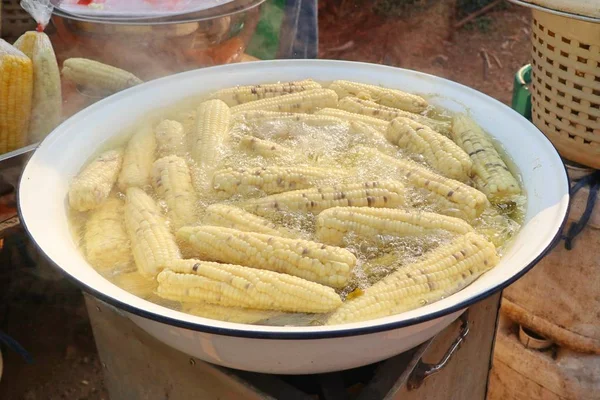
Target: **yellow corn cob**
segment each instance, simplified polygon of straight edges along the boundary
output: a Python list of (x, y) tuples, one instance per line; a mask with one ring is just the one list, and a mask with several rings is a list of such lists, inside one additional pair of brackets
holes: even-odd
[(33, 74), (32, 61), (24, 54), (0, 38), (0, 154), (15, 150), (26, 145), (31, 111), (33, 80)]
[(298, 238), (297, 234), (285, 228), (276, 225), (268, 220), (250, 213), (240, 208), (224, 204), (214, 204), (207, 207), (202, 222), (207, 225), (217, 226), (234, 229), (241, 231), (261, 233), (269, 235), (286, 237), (291, 238)]
[(257, 138), (249, 135), (245, 135), (241, 137), (239, 144), (241, 148), (245, 149), (249, 152), (262, 157), (270, 159), (284, 157), (293, 157), (293, 150), (289, 148), (280, 145), (274, 142)]
[(133, 265), (130, 242), (123, 222), (124, 212), (124, 202), (116, 198), (109, 198), (97, 208), (92, 211), (85, 225), (84, 242), (85, 240), (85, 253), (87, 261), (98, 270), (105, 271), (114, 269), (121, 270)]
[(491, 202), (500, 202), (510, 201), (510, 198), (521, 193), (521, 189), (519, 184), (508, 168), (506, 164), (502, 159), (490, 138), (487, 135), (473, 120), (464, 115), (457, 115), (453, 118), (452, 125), (452, 135), (455, 142), (468, 153), (473, 162), (474, 180), (477, 188), (487, 195)]
[(318, 187), (311, 189), (299, 190), (268, 196), (261, 198), (249, 200), (242, 204), (245, 209), (255, 214), (267, 216), (280, 211), (293, 211), (309, 212), (317, 214), (326, 209), (339, 206), (374, 207), (396, 207), (404, 204), (404, 186), (398, 181), (373, 181), (368, 182)]
[(70, 58), (63, 61), (62, 76), (76, 84), (88, 89), (104, 94), (112, 94), (139, 84), (144, 83), (138, 77), (127, 71), (89, 59), (81, 58)]
[(165, 264), (166, 269), (158, 275), (158, 295), (166, 299), (189, 302), (204, 302), (223, 306), (282, 311), (324, 313), (332, 311), (342, 304), (341, 300), (332, 288), (289, 275), (235, 265), (225, 264), (195, 260), (174, 260)]
[(438, 121), (419, 114), (417, 114), (391, 107), (381, 105), (374, 102), (353, 97), (346, 97), (339, 100), (338, 107), (346, 111), (376, 118), (387, 121), (391, 121), (396, 118), (401, 117), (410, 119), (429, 127), (435, 131), (449, 136), (450, 130), (450, 123), (442, 121)]
[(130, 187), (126, 193), (127, 199), (125, 209), (125, 225), (130, 239), (134, 259), (138, 270), (144, 277), (151, 278), (155, 277), (169, 260), (180, 258), (179, 250), (163, 216), (154, 200), (141, 189), (136, 187)]
[(72, 208), (78, 211), (86, 211), (94, 209), (104, 202), (108, 197), (117, 179), (123, 160), (123, 149), (106, 151), (96, 158), (89, 164), (75, 177), (70, 186), (69, 191), (69, 203)]
[(270, 166), (249, 169), (241, 168), (228, 168), (215, 172), (213, 179), (213, 188), (220, 194), (228, 197), (237, 194), (246, 195), (259, 192), (263, 192), (267, 194), (273, 194), (293, 190), (307, 188), (313, 186), (317, 182), (333, 176), (339, 177), (344, 174), (341, 170), (302, 166), (296, 167), (288, 167)]
[(235, 323), (252, 324), (273, 317), (282, 313), (275, 311), (261, 310), (236, 307), (226, 307), (218, 305), (205, 303), (184, 303), (182, 306), (182, 312), (183, 312), (205, 318)]
[(351, 96), (366, 100), (370, 100), (383, 105), (400, 109), (411, 112), (418, 113), (423, 112), (428, 106), (427, 101), (419, 96), (408, 93), (398, 90), (385, 88), (378, 86), (361, 83), (342, 80), (336, 80), (328, 87), (338, 94), (339, 99)]
[(254, 124), (266, 122), (292, 122), (303, 123), (312, 126), (322, 126), (344, 124), (343, 120), (334, 116), (322, 115), (320, 113), (314, 114), (288, 112), (268, 111), (259, 111), (243, 111), (233, 114), (232, 120), (237, 123), (245, 123)]
[(365, 124), (371, 126), (379, 131), (384, 132), (387, 128), (390, 122), (369, 116), (332, 108), (325, 108), (316, 112), (316, 115), (326, 116), (338, 118), (345, 121), (350, 122), (360, 122)]
[(227, 228), (211, 226), (198, 226), (196, 227), (184, 227), (178, 231), (177, 238), (189, 245), (201, 259), (230, 263), (288, 274), (329, 286), (340, 288), (344, 287), (348, 281), (356, 262), (355, 256), (347, 250), (301, 239), (291, 239), (251, 232), (245, 232)]
[(426, 202), (434, 208), (437, 213), (468, 219), (472, 219), (480, 215), (489, 204), (485, 194), (463, 183), (440, 175), (412, 161), (389, 156), (371, 148), (362, 147), (357, 150), (365, 160), (376, 159), (394, 168), (397, 173), (413, 186), (424, 191), (426, 195)]
[(168, 210), (167, 214), (169, 219), (172, 230), (175, 231), (183, 226), (195, 223), (197, 219), (197, 206), (198, 199), (192, 184), (190, 172), (185, 160), (174, 155), (161, 158), (154, 162), (153, 166), (152, 179), (153, 186), (157, 195), (165, 200)]
[(140, 298), (147, 299), (153, 295), (156, 290), (158, 284), (155, 279), (149, 279), (143, 276), (137, 271), (125, 272), (117, 274), (110, 278), (113, 283), (122, 289)]
[(361, 239), (374, 240), (381, 236), (420, 236), (440, 230), (463, 234), (474, 230), (468, 223), (460, 219), (433, 213), (416, 211), (407, 211), (398, 209), (354, 207), (336, 207), (323, 211), (318, 215), (316, 225), (316, 238), (321, 242), (338, 246), (343, 245), (347, 234), (351, 233)]
[(155, 129), (155, 133), (157, 144), (157, 153), (160, 158), (169, 155), (184, 156), (186, 152), (184, 127), (181, 123), (171, 120), (165, 120), (159, 123)]
[(397, 314), (434, 302), (457, 292), (472, 282), (484, 272), (496, 265), (499, 259), (496, 253), (494, 245), (475, 233), (469, 233), (456, 239), (449, 244), (441, 246), (425, 255), (420, 261), (403, 267), (365, 290), (362, 295), (348, 301), (330, 317), (327, 324), (338, 324), (362, 321)]
[(40, 141), (60, 123), (62, 116), (62, 102), (60, 73), (55, 54), (49, 38), (45, 33), (32, 31), (24, 33), (14, 44), (15, 47), (23, 52), (33, 61), (33, 88), (31, 118), (29, 129), (29, 142), (34, 143)]
[(291, 93), (300, 92), (312, 89), (320, 89), (322, 85), (310, 79), (300, 81), (296, 81), (280, 83), (245, 86), (241, 86), (220, 90), (210, 96), (210, 99), (218, 99), (223, 101), (230, 107), (250, 102), (267, 98), (272, 98)]
[(118, 180), (119, 187), (123, 192), (129, 187), (138, 187), (142, 188), (151, 184), (151, 177), (152, 165), (155, 159), (155, 156), (157, 144), (155, 135), (150, 126), (146, 125), (137, 130), (128, 142), (124, 155), (123, 164)]
[(284, 95), (273, 98), (268, 98), (250, 102), (236, 106), (231, 108), (232, 112), (236, 113), (244, 111), (274, 111), (300, 113), (309, 113), (321, 108), (332, 107), (336, 107), (338, 98), (334, 91), (326, 89), (313, 89), (305, 91), (299, 92)]
[(421, 155), (429, 165), (443, 175), (464, 182), (468, 181), (471, 174), (472, 166), (472, 162), (468, 155), (456, 144), (450, 139), (424, 125), (410, 119), (400, 117), (391, 121), (386, 133), (386, 137), (390, 142), (415, 154)]

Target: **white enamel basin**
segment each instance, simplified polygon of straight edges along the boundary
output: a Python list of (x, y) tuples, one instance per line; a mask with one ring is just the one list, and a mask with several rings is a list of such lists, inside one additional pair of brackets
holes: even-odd
[[(563, 225), (568, 208), (568, 178), (560, 158), (552, 145), (535, 126), (505, 105), (479, 92), (453, 82), (418, 72), (371, 64), (322, 60), (282, 60), (226, 65), (187, 72), (149, 82), (114, 95), (89, 107), (66, 121), (44, 140), (25, 168), (19, 190), (19, 204), (22, 221), (30, 235), (50, 260), (84, 290), (126, 312), (136, 324), (163, 342), (188, 354), (213, 363), (235, 368), (266, 373), (295, 374), (324, 372), (357, 367), (393, 356), (424, 342), (449, 325), (465, 308), (501, 289), (517, 279), (536, 263), (550, 247)], [(468, 109), (476, 120), (503, 145), (520, 171), (529, 197), (524, 226), (498, 266), (461, 291), (440, 301), (406, 313), (354, 324), (314, 327), (267, 327), (221, 322), (181, 313), (135, 297), (101, 277), (86, 261), (77, 249), (68, 229), (65, 199), (70, 181), (97, 149), (145, 113), (171, 104), (186, 97), (235, 85), (262, 83), (306, 78), (327, 81), (338, 79), (355, 80), (430, 95), (430, 102), (457, 111)]]

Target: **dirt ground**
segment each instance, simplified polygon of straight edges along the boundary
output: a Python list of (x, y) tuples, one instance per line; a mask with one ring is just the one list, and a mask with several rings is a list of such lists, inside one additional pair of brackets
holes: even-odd
[[(451, 79), (477, 89), (510, 105), (513, 78), (516, 71), (529, 60), (529, 37), (530, 15), (527, 10), (513, 6), (504, 6), (485, 15), (485, 18), (461, 29), (452, 27), (459, 17), (452, 16), (454, 1), (436, 1), (429, 9), (410, 15), (387, 17), (375, 13), (364, 5), (364, 0), (334, 0), (322, 1), (319, 8), (320, 36), (320, 57), (374, 62), (422, 71)], [(0, 330), (16, 339), (33, 357), (33, 364), (27, 364), (19, 355), (3, 346), (4, 374), (0, 381), (0, 399), (14, 400), (57, 399), (109, 400), (103, 384), (102, 365), (97, 356), (82, 297), (77, 289), (42, 262), (36, 267), (39, 259), (22, 233), (5, 240), (0, 256)]]

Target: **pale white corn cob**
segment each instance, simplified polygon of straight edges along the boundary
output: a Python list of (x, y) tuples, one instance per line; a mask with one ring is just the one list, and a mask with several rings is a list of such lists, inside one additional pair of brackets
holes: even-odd
[(454, 117), (452, 123), (452, 135), (455, 142), (466, 151), (473, 161), (473, 166), (474, 180), (477, 188), (487, 195), (490, 201), (498, 203), (509, 201), (515, 196), (521, 194), (521, 189), (519, 184), (498, 152), (492, 141), (482, 129), (470, 118), (465, 115), (459, 114)]
[(122, 289), (140, 298), (147, 299), (155, 293), (158, 284), (156, 280), (147, 278), (143, 276), (137, 271), (131, 272), (124, 272), (114, 275), (110, 279), (113, 283)]
[(360, 122), (365, 124), (371, 126), (379, 131), (384, 132), (387, 128), (390, 122), (369, 116), (332, 108), (325, 108), (316, 112), (316, 115), (325, 116), (336, 118), (349, 122)]
[(116, 181), (123, 162), (123, 150), (119, 149), (104, 152), (84, 168), (73, 180), (70, 185), (68, 197), (70, 206), (77, 211), (86, 211), (94, 209), (103, 203), (108, 197)]
[(67, 79), (83, 87), (88, 88), (103, 94), (112, 94), (139, 84), (144, 83), (138, 77), (127, 71), (89, 59), (81, 58), (68, 58), (63, 63), (62, 74), (63, 78)]
[(383, 105), (417, 113), (423, 112), (428, 106), (427, 101), (419, 96), (394, 89), (390, 89), (378, 86), (367, 84), (343, 80), (336, 80), (328, 87), (335, 91), (340, 99), (351, 96), (366, 100), (370, 100)]
[(155, 134), (149, 125), (144, 125), (135, 132), (128, 143), (124, 154), (123, 165), (118, 180), (118, 185), (121, 191), (125, 191), (128, 187), (138, 187), (142, 188), (151, 184), (151, 175), (152, 165), (155, 159), (156, 148), (157, 146)]
[(297, 211), (317, 214), (326, 209), (339, 206), (372, 207), (396, 207), (404, 204), (404, 186), (398, 181), (372, 181), (368, 182), (318, 187), (313, 189), (297, 190), (246, 201), (241, 206), (252, 213), (264, 216), (268, 216), (281, 211), (293, 212)]
[(188, 165), (184, 159), (174, 155), (161, 158), (154, 162), (153, 168), (152, 179), (153, 186), (157, 195), (165, 201), (167, 206), (167, 213), (172, 230), (175, 231), (185, 225), (190, 225), (196, 222), (197, 216), (198, 199), (195, 191), (192, 185), (192, 181)]
[(293, 150), (284, 146), (282, 146), (274, 142), (257, 138), (253, 136), (245, 135), (241, 137), (239, 144), (241, 148), (246, 150), (251, 153), (265, 158), (272, 159), (284, 157), (293, 157)]
[(248, 212), (240, 208), (234, 206), (223, 204), (212, 204), (206, 208), (202, 223), (206, 225), (219, 226), (243, 231), (261, 233), (276, 236), (280, 236), (290, 238), (297, 238), (298, 234), (283, 227), (278, 226), (266, 219)]
[(138, 271), (145, 277), (153, 279), (169, 260), (180, 258), (180, 253), (173, 235), (168, 228), (166, 220), (162, 215), (155, 201), (141, 189), (131, 186), (126, 193), (125, 218), (125, 224), (131, 243), (133, 255)]
[(318, 215), (316, 225), (316, 238), (321, 242), (337, 246), (344, 245), (344, 241), (348, 234), (354, 235), (359, 239), (376, 240), (382, 236), (420, 236), (441, 230), (461, 234), (473, 231), (472, 227), (466, 222), (460, 219), (433, 213), (417, 211), (407, 211), (399, 209), (356, 207), (336, 207), (323, 211)]
[(347, 250), (341, 248), (328, 246), (315, 242), (298, 239), (291, 239), (251, 232), (245, 232), (227, 228), (211, 226), (182, 227), (178, 232), (176, 237), (193, 248), (200, 259), (229, 263), (284, 273), (336, 288), (342, 288), (347, 284), (356, 262), (355, 256)]
[(163, 157), (171, 155), (184, 156), (186, 152), (185, 137), (185, 133), (183, 125), (179, 122), (167, 119), (158, 124), (155, 129), (155, 133), (157, 144), (157, 153), (159, 157)]
[(420, 261), (402, 267), (365, 290), (363, 294), (344, 303), (328, 320), (328, 324), (338, 324), (362, 321), (398, 314), (439, 300), (457, 292), (472, 282), (484, 272), (494, 267), (498, 262), (499, 258), (496, 253), (494, 245), (476, 233), (468, 233), (451, 242), (425, 254)]
[(288, 94), (272, 98), (268, 98), (250, 102), (232, 107), (231, 109), (233, 113), (256, 110), (263, 111), (272, 111), (302, 113), (309, 113), (321, 108), (332, 107), (336, 107), (337, 103), (338, 97), (334, 91), (327, 89), (312, 89), (310, 90)]
[(268, 84), (253, 85), (245, 86), (239, 86), (220, 90), (211, 95), (209, 99), (218, 99), (223, 101), (230, 107), (262, 99), (276, 97), (291, 93), (299, 92), (312, 89), (320, 89), (322, 85), (310, 79), (306, 80)]
[(383, 152), (392, 152), (397, 151), (396, 146), (392, 145), (386, 138), (383, 133), (376, 128), (363, 122), (357, 121), (352, 121), (349, 123), (350, 127), (350, 132), (353, 133), (349, 143), (351, 149), (352, 148), (358, 145), (364, 145), (369, 147), (373, 147)]
[(186, 302), (204, 302), (223, 306), (270, 310), (297, 312), (324, 313), (332, 311), (342, 304), (341, 300), (334, 289), (290, 275), (236, 265), (226, 264), (195, 260), (174, 260), (164, 265), (166, 269), (158, 275), (158, 295), (167, 299)]
[(268, 122), (302, 123), (311, 126), (323, 126), (344, 124), (344, 120), (335, 116), (321, 115), (320, 111), (315, 114), (300, 113), (288, 112), (268, 111), (254, 110), (256, 111), (244, 111), (238, 112), (232, 115), (232, 121), (235, 123), (258, 124)]
[(441, 174), (450, 178), (465, 182), (469, 180), (473, 164), (467, 154), (455, 143), (450, 139), (424, 125), (410, 119), (400, 117), (391, 121), (386, 133), (386, 138), (392, 143), (414, 154), (421, 155), (430, 166)]
[(85, 224), (84, 238), (86, 259), (95, 268), (101, 271), (116, 270), (121, 270), (133, 265), (130, 242), (123, 222), (124, 214), (124, 202), (117, 198), (108, 198), (97, 208), (92, 210)]
[(275, 311), (251, 309), (250, 308), (230, 307), (226, 307), (214, 304), (204, 303), (182, 303), (182, 312), (183, 312), (205, 318), (228, 322), (246, 324), (253, 324), (280, 314), (282, 312)]

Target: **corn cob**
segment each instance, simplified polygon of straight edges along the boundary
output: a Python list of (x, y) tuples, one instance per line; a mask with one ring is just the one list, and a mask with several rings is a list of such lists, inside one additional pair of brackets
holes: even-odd
[(33, 82), (33, 72), (32, 61), (24, 54), (0, 38), (0, 154), (15, 150), (26, 145), (31, 111)]
[(356, 260), (355, 256), (347, 250), (301, 239), (291, 239), (251, 232), (245, 232), (228, 228), (209, 226), (185, 227), (178, 231), (177, 238), (193, 248), (201, 259), (235, 264), (274, 271), (295, 276), (325, 285), (338, 288), (344, 287), (348, 281)]
[(163, 216), (154, 200), (141, 189), (136, 187), (130, 187), (126, 193), (127, 199), (125, 207), (125, 224), (131, 243), (133, 255), (138, 270), (145, 278), (152, 278), (156, 276), (168, 261), (180, 258), (179, 250)]
[(342, 120), (349, 122), (359, 122), (371, 126), (379, 131), (384, 132), (387, 128), (390, 122), (383, 120), (365, 115), (363, 115), (346, 111), (332, 108), (325, 108), (316, 112), (316, 115), (333, 117)]
[(223, 306), (282, 311), (323, 313), (332, 311), (342, 304), (341, 299), (332, 288), (289, 275), (263, 270), (234, 265), (194, 260), (174, 260), (165, 264), (166, 269), (158, 275), (158, 295), (164, 298), (178, 301), (193, 302), (204, 302)]
[(428, 253), (418, 262), (405, 266), (366, 289), (362, 295), (348, 301), (330, 317), (327, 324), (336, 324), (362, 321), (401, 313), (436, 301), (457, 292), (472, 282), (483, 273), (497, 264), (499, 258), (496, 253), (494, 245), (475, 233), (467, 233), (448, 244), (440, 247)]
[(192, 184), (190, 172), (185, 160), (175, 155), (173, 155), (157, 159), (153, 165), (152, 180), (156, 194), (165, 200), (168, 211), (167, 213), (173, 232), (185, 225), (193, 224), (197, 219), (197, 214), (196, 212), (198, 199)]
[(155, 279), (149, 279), (143, 276), (137, 271), (125, 272), (117, 274), (110, 278), (113, 283), (122, 289), (140, 298), (147, 299), (153, 295), (156, 289), (158, 284)]
[(241, 148), (245, 149), (249, 152), (262, 157), (271, 159), (285, 157), (293, 157), (293, 150), (289, 148), (280, 145), (274, 142), (257, 138), (249, 135), (245, 135), (241, 137), (239, 144)]
[(338, 102), (338, 107), (343, 110), (350, 112), (372, 117), (387, 121), (391, 121), (399, 117), (407, 118), (413, 120), (447, 136), (450, 134), (450, 123), (443, 121), (438, 121), (422, 115), (409, 112), (395, 108), (384, 106), (368, 100), (364, 100), (353, 97), (345, 97)]
[(281, 314), (280, 312), (276, 311), (249, 309), (250, 308), (230, 307), (226, 307), (218, 305), (205, 303), (184, 303), (182, 306), (182, 312), (183, 312), (205, 318), (235, 323), (252, 324), (272, 317)]
[(291, 122), (304, 123), (311, 126), (322, 126), (344, 124), (343, 120), (334, 116), (322, 115), (320, 113), (314, 114), (288, 112), (266, 111), (254, 110), (256, 111), (245, 111), (237, 112), (232, 115), (232, 120), (237, 123), (245, 123), (254, 124), (268, 122)]
[(328, 88), (334, 90), (338, 95), (339, 99), (351, 96), (366, 100), (370, 100), (383, 105), (400, 109), (411, 112), (418, 113), (425, 111), (428, 105), (426, 100), (419, 96), (408, 93), (398, 90), (385, 88), (378, 86), (361, 83), (342, 80), (336, 80)]
[(335, 207), (324, 211), (318, 215), (316, 225), (316, 238), (321, 242), (337, 246), (344, 245), (344, 240), (349, 233), (356, 235), (359, 239), (375, 240), (381, 236), (420, 236), (440, 230), (463, 234), (474, 230), (468, 223), (460, 219), (433, 213), (414, 211), (406, 211), (397, 209), (354, 207)]
[(240, 208), (224, 204), (212, 204), (206, 208), (202, 222), (206, 225), (218, 226), (228, 228), (235, 229), (240, 231), (260, 233), (275, 236), (280, 236), (290, 238), (295, 238), (299, 237), (296, 233), (282, 227), (279, 227), (268, 220), (250, 213)]
[(106, 95), (115, 93), (142, 83), (144, 82), (131, 73), (121, 69), (95, 61), (83, 58), (70, 58), (63, 61), (62, 76), (80, 86)]
[(213, 188), (220, 194), (228, 197), (237, 194), (248, 195), (259, 191), (268, 194), (274, 194), (299, 189), (307, 188), (313, 186), (317, 182), (333, 176), (340, 176), (344, 174), (341, 170), (302, 166), (296, 167), (288, 167), (271, 166), (248, 169), (242, 168), (228, 168), (215, 172), (213, 179)]
[(358, 145), (364, 145), (369, 147), (373, 147), (384, 152), (393, 152), (397, 150), (397, 148), (391, 144), (381, 132), (371, 125), (358, 121), (351, 121), (349, 124), (352, 135), (349, 142), (349, 147), (352, 148)]
[(224, 101), (227, 105), (231, 107), (253, 101), (281, 96), (287, 94), (305, 91), (312, 89), (322, 89), (320, 84), (310, 79), (306, 80), (271, 84), (267, 84), (247, 86), (241, 86), (220, 90), (210, 96), (210, 99), (218, 99)]
[(159, 157), (170, 156), (168, 155), (184, 156), (186, 152), (184, 127), (181, 123), (171, 120), (164, 120), (155, 127), (155, 133), (157, 145), (157, 153)]
[(453, 118), (452, 125), (452, 135), (455, 142), (468, 153), (473, 162), (474, 180), (477, 188), (487, 195), (490, 201), (502, 203), (510, 200), (510, 198), (521, 193), (521, 189), (519, 184), (508, 168), (506, 164), (502, 159), (492, 141), (488, 138), (486, 134), (473, 120), (464, 115), (457, 115)]
[(122, 168), (118, 180), (118, 186), (123, 191), (130, 187), (138, 187), (142, 188), (151, 184), (151, 179), (152, 165), (155, 160), (155, 156), (157, 144), (155, 135), (150, 126), (146, 125), (137, 130), (128, 142), (124, 155)]
[(69, 203), (72, 208), (78, 211), (86, 211), (94, 209), (103, 203), (108, 197), (117, 179), (123, 160), (123, 150), (111, 150), (103, 153), (86, 166), (74, 179), (71, 184), (69, 190)]
[(25, 32), (13, 45), (23, 52), (32, 60), (33, 68), (33, 88), (31, 118), (29, 129), (29, 142), (34, 143), (40, 141), (60, 123), (62, 116), (62, 103), (60, 73), (55, 54), (49, 38), (44, 32)]
[(404, 188), (402, 184), (396, 181), (373, 181), (360, 183), (326, 186), (310, 189), (293, 191), (249, 200), (242, 204), (243, 208), (255, 214), (266, 216), (282, 211), (293, 211), (309, 212), (317, 214), (326, 209), (339, 206), (372, 207), (396, 207), (404, 204)]
[(212, 179), (212, 174), (219, 160), (220, 148), (228, 134), (231, 114), (229, 107), (223, 102), (219, 100), (209, 100), (202, 103), (197, 110), (195, 139), (192, 150), (192, 157), (198, 166), (200, 182), (196, 186), (196, 190), (203, 193), (210, 188), (210, 183)]
[(131, 253), (130, 241), (123, 222), (124, 210), (124, 204), (122, 200), (115, 198), (109, 198), (97, 208), (92, 211), (85, 225), (84, 242), (85, 240), (85, 253), (87, 261), (98, 270), (105, 271), (115, 269), (120, 270), (134, 264)]
[(267, 98), (235, 106), (230, 109), (234, 113), (246, 111), (274, 111), (300, 113), (309, 113), (321, 108), (332, 107), (336, 107), (338, 98), (334, 91), (326, 89), (313, 89), (305, 91), (292, 93), (273, 98)]
[(428, 127), (410, 119), (400, 117), (391, 121), (386, 133), (386, 137), (390, 142), (415, 154), (420, 154), (430, 166), (445, 176), (464, 182), (468, 181), (471, 174), (472, 162), (468, 155), (457, 145), (451, 140)]
[(433, 206), (436, 212), (465, 219), (472, 219), (480, 215), (489, 204), (485, 194), (461, 182), (444, 177), (412, 161), (400, 159), (389, 156), (371, 148), (362, 147), (357, 150), (364, 159), (376, 159), (391, 167), (410, 184), (416, 188), (424, 191), (426, 195), (426, 202)]

